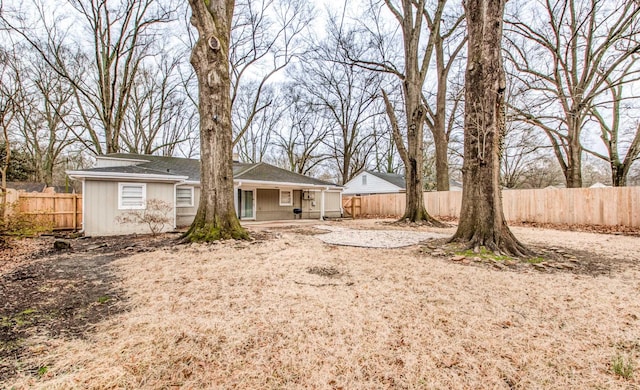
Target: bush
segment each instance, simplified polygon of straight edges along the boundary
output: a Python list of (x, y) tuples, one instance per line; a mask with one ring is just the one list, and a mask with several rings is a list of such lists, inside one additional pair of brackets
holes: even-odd
[(32, 237), (47, 232), (53, 231), (54, 223), (50, 216), (43, 214), (28, 214), (20, 210), (18, 202), (9, 206), (10, 209), (5, 217), (0, 220), (0, 234), (21, 237)]
[(170, 203), (157, 199), (151, 199), (146, 202), (146, 208), (142, 210), (131, 210), (115, 218), (118, 223), (125, 223), (146, 224), (149, 228), (153, 236), (154, 236), (161, 232), (165, 225), (169, 224), (171, 221), (169, 214), (174, 209)]

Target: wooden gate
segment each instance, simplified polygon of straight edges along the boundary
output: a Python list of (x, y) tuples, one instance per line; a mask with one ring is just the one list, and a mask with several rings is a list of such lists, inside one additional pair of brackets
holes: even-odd
[(351, 197), (343, 197), (343, 209), (346, 214), (351, 217), (355, 219), (359, 215), (361, 215), (362, 206), (361, 205), (362, 201), (361, 197), (357, 196)]

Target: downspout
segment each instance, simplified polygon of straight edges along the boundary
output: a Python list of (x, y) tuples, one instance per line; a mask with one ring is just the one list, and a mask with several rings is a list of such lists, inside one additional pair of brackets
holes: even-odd
[(324, 220), (325, 206), (325, 190), (329, 188), (324, 188), (326, 189), (321, 189), (321, 203), (320, 216), (320, 220)]
[(241, 190), (242, 182), (240, 181), (239, 180), (237, 186), (234, 186), (233, 196), (235, 209), (237, 218), (240, 219), (241, 213), (240, 206), (241, 208), (241, 200), (238, 195), (238, 190)]
[(82, 227), (80, 231), (77, 233), (82, 234), (84, 234), (85, 228), (85, 222), (86, 210), (85, 203), (86, 199), (85, 184), (85, 178), (82, 178), (81, 182), (82, 184)]
[[(174, 184), (173, 199), (173, 215), (174, 219), (173, 230), (177, 230), (177, 186), (183, 183), (177, 182)], [(194, 195), (195, 197), (195, 192)]]

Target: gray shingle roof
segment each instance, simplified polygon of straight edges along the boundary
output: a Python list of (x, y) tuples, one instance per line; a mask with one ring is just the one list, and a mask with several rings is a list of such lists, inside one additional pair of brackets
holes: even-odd
[[(118, 153), (106, 155), (105, 157), (112, 158), (132, 160), (142, 160), (147, 161), (136, 165), (120, 167), (96, 168), (85, 170), (92, 172), (110, 172), (171, 175), (183, 176), (187, 176), (189, 181), (200, 182), (200, 160), (174, 157)], [(335, 184), (302, 175), (264, 163), (233, 163), (233, 171), (234, 179), (243, 180), (289, 183), (326, 186), (336, 186)]]
[(371, 171), (367, 170), (366, 172), (388, 182), (397, 186), (403, 189), (406, 189), (406, 185), (405, 176), (393, 173), (387, 173)]
[(335, 184), (324, 181), (295, 173), (266, 163), (259, 163), (255, 164), (251, 164), (253, 167), (237, 175), (234, 168), (234, 178), (240, 180), (250, 180), (274, 182), (290, 183), (325, 186), (336, 186)]

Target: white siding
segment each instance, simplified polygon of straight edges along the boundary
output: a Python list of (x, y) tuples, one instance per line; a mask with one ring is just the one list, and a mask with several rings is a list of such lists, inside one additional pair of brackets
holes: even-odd
[[(357, 175), (351, 180), (344, 185), (343, 195), (367, 194), (390, 193), (396, 193), (403, 192), (405, 190), (387, 181), (381, 179), (367, 172), (362, 172)], [(366, 184), (363, 184), (363, 175), (366, 175)]]
[(342, 212), (341, 191), (325, 191), (325, 209), (324, 211), (325, 217), (332, 218), (338, 218), (342, 216)]
[[(118, 210), (118, 181), (104, 181), (86, 180), (84, 191), (85, 207), (83, 211), (83, 227), (86, 236), (100, 236), (126, 234), (141, 233), (150, 233), (148, 226), (140, 224), (125, 224), (117, 222), (117, 217), (133, 210)], [(147, 200), (158, 199), (173, 205), (174, 195), (174, 184), (170, 183), (147, 183), (146, 188)], [(174, 219), (172, 211), (168, 215), (171, 222), (163, 227), (163, 231), (169, 231), (173, 230)]]

